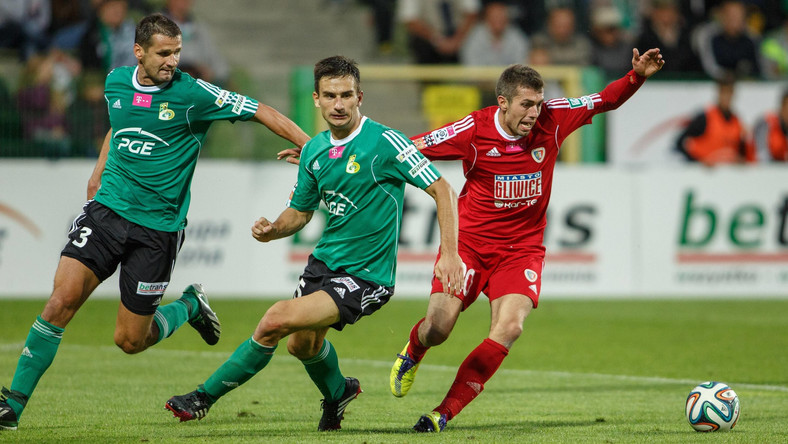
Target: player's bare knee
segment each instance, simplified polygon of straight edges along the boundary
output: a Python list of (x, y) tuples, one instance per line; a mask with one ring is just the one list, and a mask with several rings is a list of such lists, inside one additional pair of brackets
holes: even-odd
[(423, 344), (431, 347), (439, 345), (447, 340), (451, 332), (451, 328), (444, 327), (433, 324), (429, 324), (424, 335), (427, 344)]
[(124, 353), (129, 354), (135, 354), (145, 350), (147, 346), (144, 341), (135, 341), (127, 337), (121, 337), (115, 336), (115, 343)]
[(311, 341), (306, 342), (302, 341), (297, 341), (289, 340), (287, 343), (287, 349), (290, 354), (300, 360), (304, 360), (309, 359), (317, 355), (320, 351), (320, 347), (316, 347)]

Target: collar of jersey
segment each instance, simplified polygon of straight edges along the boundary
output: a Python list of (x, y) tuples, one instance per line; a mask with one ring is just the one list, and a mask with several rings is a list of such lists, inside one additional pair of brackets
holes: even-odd
[(495, 127), (500, 136), (505, 139), (509, 141), (515, 141), (520, 140), (522, 136), (511, 136), (500, 126), (499, 119), (500, 108), (498, 108), (495, 113), (494, 118)]
[(133, 87), (137, 90), (143, 92), (157, 92), (163, 89), (168, 86), (172, 79), (166, 83), (161, 85), (155, 85), (149, 86), (141, 85), (138, 81), (137, 75), (139, 67), (140, 66), (136, 66), (133, 72), (132, 79)]
[(330, 143), (334, 146), (338, 146), (345, 145), (355, 138), (359, 134), (367, 119), (367, 116), (362, 116), (360, 123), (356, 129), (350, 135), (345, 138), (338, 140), (334, 139), (329, 130)]

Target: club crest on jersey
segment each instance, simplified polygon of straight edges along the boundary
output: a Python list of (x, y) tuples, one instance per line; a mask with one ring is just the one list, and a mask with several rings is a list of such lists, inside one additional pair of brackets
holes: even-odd
[(160, 105), (159, 112), (159, 117), (158, 115), (159, 120), (171, 120), (174, 116), (175, 114), (173, 110), (168, 109), (168, 102), (165, 102)]
[(546, 151), (544, 147), (539, 147), (532, 150), (531, 154), (533, 159), (538, 163), (542, 163), (545, 157), (545, 153)]
[(536, 272), (530, 269), (525, 269), (524, 272), (526, 279), (531, 282), (535, 282), (537, 280), (538, 276)]
[(341, 158), (344, 150), (346, 146), (340, 146), (336, 147), (333, 147), (329, 149), (329, 159), (334, 159)]
[(350, 174), (354, 174), (360, 171), (360, 167), (359, 163), (355, 162), (356, 155), (355, 154), (350, 156), (349, 160), (346, 167), (346, 172)]

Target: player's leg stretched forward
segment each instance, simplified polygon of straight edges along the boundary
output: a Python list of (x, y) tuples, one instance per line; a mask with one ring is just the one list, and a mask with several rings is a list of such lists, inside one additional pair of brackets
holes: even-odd
[[(0, 401), (0, 430), (15, 430), (22, 413), (40, 379), (52, 363), (59, 347), (65, 328), (85, 301), (101, 282), (94, 272), (74, 258), (62, 256), (55, 275), (53, 291), (43, 311), (32, 326), (19, 359), (10, 390), (3, 386)], [(179, 326), (188, 321), (196, 328), (207, 342), (215, 344), (219, 337), (220, 329), (218, 319), (209, 306), (201, 286), (196, 284), (188, 287), (181, 298), (170, 304), (158, 307), (153, 314), (145, 316), (134, 314), (121, 304), (119, 308), (114, 338), (117, 345), (127, 353), (137, 353), (171, 335)]]
[(281, 339), (289, 335), (287, 346), (290, 353), (301, 360), (307, 372), (324, 397), (322, 401), (323, 414), (317, 430), (339, 430), (345, 408), (361, 391), (359, 381), (354, 378), (345, 378), (340, 371), (336, 351), (325, 336), (329, 326), (339, 322), (339, 311), (332, 297), (322, 290), (308, 295), (278, 302), (267, 310), (257, 327), (252, 337), (242, 343), (224, 364), (219, 367), (209, 378), (194, 391), (187, 394), (170, 398), (165, 405), (181, 422), (196, 419), (202, 419), (218, 399), (246, 382), (268, 365)]
[(508, 294), (491, 301), (491, 327), (489, 336), (470, 353), (459, 367), (456, 377), (444, 399), (431, 413), (422, 416), (413, 428), (419, 432), (441, 432), (448, 422), (483, 391), (484, 385), (498, 369), (514, 343), (522, 333), (523, 323), (533, 307), (533, 301), (527, 296), (520, 294)]

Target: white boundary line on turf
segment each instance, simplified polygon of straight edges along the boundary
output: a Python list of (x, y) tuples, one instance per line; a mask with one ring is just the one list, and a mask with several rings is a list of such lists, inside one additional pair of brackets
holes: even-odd
[[(670, 384), (694, 386), (703, 381), (689, 379), (609, 374), (542, 370), (510, 369), (501, 369), (496, 373), (518, 376), (537, 375), (544, 375), (556, 377), (574, 378), (578, 377), (660, 384)], [(184, 356), (212, 357), (225, 358), (230, 356), (231, 352), (178, 350), (171, 350), (152, 348), (145, 351), (145, 353)], [(776, 385), (728, 382), (731, 387), (746, 389), (788, 393), (788, 387)], [(377, 367), (390, 368), (394, 361), (384, 361), (349, 358), (339, 359), (343, 363), (351, 363), (361, 365), (369, 365)], [(87, 349), (122, 353), (118, 348), (111, 346), (102, 346), (96, 347), (81, 345), (74, 345), (64, 344), (60, 348)], [(437, 371), (456, 373), (458, 367), (422, 363), (421, 368)], [(25, 343), (0, 343), (0, 352), (19, 350), (23, 347)], [(295, 362), (296, 358), (285, 356)]]

